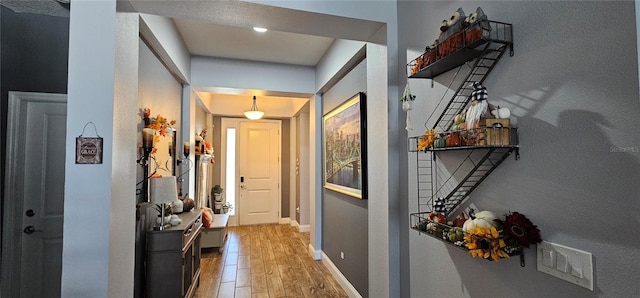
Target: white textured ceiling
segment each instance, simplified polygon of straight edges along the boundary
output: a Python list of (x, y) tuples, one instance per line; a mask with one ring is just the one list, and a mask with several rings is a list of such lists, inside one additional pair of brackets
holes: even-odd
[(231, 26), (187, 20), (173, 19), (187, 47), (192, 55), (208, 56), (226, 58), (300, 65), (315, 66), (334, 40), (333, 38), (292, 33), (270, 30), (263, 33), (256, 32), (252, 28)]
[[(354, 19), (299, 11), (240, 1), (152, 1), (121, 0), (118, 3), (119, 10), (168, 16), (172, 18), (192, 55), (196, 55), (308, 66), (315, 66), (336, 38), (382, 42), (387, 40), (377, 40), (382, 23)], [(0, 0), (0, 4), (16, 11), (68, 17), (68, 12), (65, 8), (67, 0), (58, 0), (62, 5), (54, 0)], [(205, 89), (199, 91), (202, 97), (219, 98), (216, 94), (222, 95), (235, 94), (260, 94), (260, 90), (234, 90), (230, 92)], [(305, 95), (292, 94), (279, 96), (266, 93), (262, 94), (262, 102), (267, 103), (272, 96), (274, 101), (283, 101), (282, 96), (291, 98), (287, 105), (297, 106), (297, 99)], [(257, 23), (262, 24), (271, 30), (261, 34), (253, 31), (251, 26)], [(217, 86), (209, 86), (209, 89), (216, 89)]]
[[(270, 30), (262, 33), (254, 31), (252, 27), (244, 27), (218, 24), (173, 18), (173, 20), (189, 51), (193, 55), (255, 61), (296, 65), (315, 66), (320, 60), (335, 39), (333, 38)], [(299, 97), (295, 94), (273, 94), (260, 90), (224, 90), (215, 86), (199, 87), (197, 92), (211, 114), (234, 116), (240, 115), (251, 106), (251, 95), (261, 95), (258, 107), (269, 112), (267, 117), (284, 118), (293, 116), (308, 101), (307, 97)]]

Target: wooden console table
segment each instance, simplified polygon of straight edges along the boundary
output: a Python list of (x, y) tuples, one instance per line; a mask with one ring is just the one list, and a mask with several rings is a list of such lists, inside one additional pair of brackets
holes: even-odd
[(178, 215), (183, 222), (179, 225), (165, 228), (164, 230), (149, 230), (147, 237), (147, 279), (146, 298), (159, 298), (192, 297), (199, 284), (200, 270), (200, 249), (202, 222), (202, 210), (195, 210), (191, 212), (186, 212)]

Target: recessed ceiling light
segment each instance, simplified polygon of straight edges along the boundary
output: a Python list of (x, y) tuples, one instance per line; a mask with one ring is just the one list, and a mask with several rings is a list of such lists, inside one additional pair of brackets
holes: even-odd
[(253, 27), (253, 29), (257, 32), (258, 32), (262, 33), (267, 31), (267, 29), (262, 27)]

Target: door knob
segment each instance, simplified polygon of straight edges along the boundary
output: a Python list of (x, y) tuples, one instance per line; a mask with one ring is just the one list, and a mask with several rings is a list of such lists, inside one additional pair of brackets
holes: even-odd
[(26, 228), (22, 231), (26, 234), (31, 234), (35, 232), (42, 232), (42, 230), (36, 230), (34, 226), (28, 225), (30, 226), (24, 227)]
[(33, 217), (35, 215), (35, 211), (32, 209), (30, 209), (26, 211), (25, 214), (25, 215), (29, 217)]

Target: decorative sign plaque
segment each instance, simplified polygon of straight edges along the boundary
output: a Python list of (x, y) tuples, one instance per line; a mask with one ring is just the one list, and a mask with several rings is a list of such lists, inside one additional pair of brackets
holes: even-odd
[(88, 124), (93, 124), (96, 132), (97, 137), (83, 137), (84, 131), (80, 136), (76, 138), (76, 164), (102, 164), (103, 158), (103, 138), (98, 135), (93, 122), (89, 122), (85, 125), (85, 129)]

